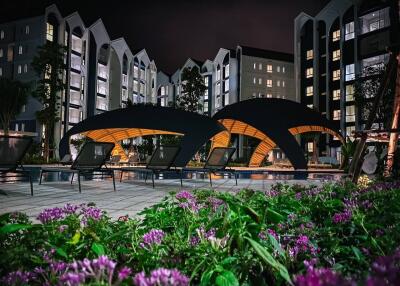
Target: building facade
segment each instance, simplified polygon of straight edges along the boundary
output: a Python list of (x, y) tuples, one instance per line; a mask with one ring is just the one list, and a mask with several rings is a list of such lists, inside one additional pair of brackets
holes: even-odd
[[(399, 23), (390, 19), (398, 19), (397, 1), (380, 1), (370, 0), (366, 1), (354, 0), (333, 0), (314, 17), (303, 13), (297, 16), (294, 23), (295, 30), (294, 34), (296, 98), (302, 103), (323, 113), (329, 119), (335, 121), (343, 136), (351, 137), (353, 131), (363, 129), (363, 120), (357, 109), (354, 98), (355, 82), (364, 78), (366, 69), (380, 67), (387, 63), (389, 56), (387, 48), (397, 41)], [(328, 135), (319, 138), (318, 149), (318, 154), (340, 158), (340, 142), (332, 136)], [(302, 143), (305, 149), (311, 152), (317, 146), (303, 138)]]
[[(56, 42), (65, 46), (67, 51), (65, 55), (66, 70), (63, 76), (66, 88), (60, 95), (59, 121), (56, 125), (54, 132), (56, 145), (66, 132), (77, 123), (88, 117), (113, 109), (125, 107), (129, 99), (134, 103), (157, 102), (157, 68), (155, 62), (149, 58), (146, 50), (142, 49), (132, 52), (123, 38), (111, 39), (101, 18), (87, 28), (77, 11), (64, 17), (54, 4), (45, 9), (43, 15), (0, 24), (0, 76), (34, 84), (39, 79), (31, 67), (31, 62), (37, 54), (37, 49), (48, 41)], [(10, 130), (36, 135), (39, 140), (44, 136), (43, 128), (36, 119), (36, 112), (42, 108), (41, 103), (31, 96), (22, 111), (11, 124)]]

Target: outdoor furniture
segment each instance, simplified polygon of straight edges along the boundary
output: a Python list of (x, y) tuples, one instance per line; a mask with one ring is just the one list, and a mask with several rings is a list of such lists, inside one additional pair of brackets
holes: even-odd
[(87, 142), (83, 147), (79, 153), (76, 159), (72, 164), (71, 167), (51, 167), (41, 168), (40, 174), (39, 185), (40, 185), (42, 181), (42, 177), (44, 173), (57, 172), (67, 172), (72, 174), (71, 185), (75, 174), (78, 174), (78, 179), (79, 191), (81, 194), (81, 185), (80, 176), (86, 176), (91, 175), (96, 176), (101, 175), (102, 179), (105, 175), (112, 178), (114, 191), (116, 190), (115, 185), (114, 170), (107, 168), (102, 168), (106, 161), (110, 156), (111, 152), (114, 147), (114, 143), (104, 142)]
[(181, 172), (193, 172), (200, 173), (209, 174), (210, 186), (212, 186), (212, 181), (211, 174), (221, 174), (228, 173), (234, 175), (236, 184), (237, 186), (237, 172), (233, 169), (227, 169), (226, 166), (230, 161), (233, 155), (237, 148), (225, 147), (215, 147), (212, 151), (208, 157), (205, 165), (201, 168), (184, 168)]
[(24, 169), (21, 163), (22, 160), (31, 145), (33, 141), (32, 138), (27, 137), (7, 136), (0, 136), (0, 183), (10, 182), (7, 178), (15, 178), (19, 179), (24, 177), (29, 179), (30, 184), (31, 194), (33, 197), (33, 190), (32, 179), (30, 171)]
[(153, 188), (155, 187), (154, 180), (154, 176), (161, 173), (168, 172), (175, 172), (180, 173), (181, 187), (182, 185), (182, 174), (178, 168), (172, 169), (175, 160), (181, 148), (177, 146), (159, 146), (155, 150), (144, 168), (142, 167), (125, 167), (120, 169), (120, 182), (122, 182), (123, 172), (141, 172), (145, 173), (145, 183), (147, 180), (148, 174), (151, 174)]
[(140, 163), (140, 159), (138, 154), (136, 153), (134, 154), (129, 156), (127, 164), (130, 166), (132, 165), (134, 166)]
[(118, 165), (120, 163), (121, 157), (120, 155), (113, 155), (110, 160), (105, 163), (107, 163), (111, 165)]
[(66, 154), (60, 161), (60, 164), (63, 165), (71, 165), (73, 163), (72, 156), (70, 154)]

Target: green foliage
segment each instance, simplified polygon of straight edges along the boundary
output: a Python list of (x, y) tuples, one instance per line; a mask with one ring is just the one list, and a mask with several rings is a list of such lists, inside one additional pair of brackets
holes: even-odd
[(5, 135), (8, 135), (10, 122), (12, 120), (20, 113), (23, 106), (26, 105), (30, 92), (30, 85), (22, 83), (18, 81), (9, 79), (4, 77), (0, 77), (0, 123)]
[(200, 73), (197, 67), (191, 68), (185, 68), (182, 72), (181, 80), (182, 82), (182, 91), (180, 95), (177, 99), (177, 108), (192, 112), (196, 112), (201, 109), (202, 106), (199, 102), (200, 98), (204, 93), (206, 89), (203, 78)]
[(358, 141), (353, 140), (353, 142), (349, 137), (346, 139), (346, 143), (342, 144), (341, 148), (342, 162), (340, 168), (341, 169), (347, 171), (350, 162), (349, 161), (353, 156), (354, 155), (357, 144)]
[[(9, 214), (0, 216), (0, 263), (3, 267), (0, 271), (0, 276), (14, 270), (30, 270), (47, 263), (43, 258), (43, 253), (53, 250), (54, 259), (69, 262), (96, 257), (104, 254), (117, 261), (119, 265), (128, 265), (135, 273), (143, 271), (147, 273), (153, 269), (161, 267), (178, 269), (189, 277), (192, 285), (290, 285), (295, 282), (294, 275), (305, 271), (304, 261), (317, 260), (317, 267), (329, 268), (362, 282), (369, 273), (369, 267), (376, 257), (390, 253), (400, 244), (400, 204), (400, 188), (398, 183), (380, 183), (363, 190), (348, 182), (326, 184), (322, 187), (278, 184), (265, 192), (244, 189), (236, 193), (227, 193), (208, 190), (197, 190), (192, 193), (185, 192), (173, 193), (161, 202), (141, 212), (138, 219), (123, 217), (113, 221), (104, 213), (98, 219), (85, 219), (81, 213), (72, 213), (64, 217), (35, 225), (22, 214)], [(155, 229), (160, 230), (165, 234), (160, 242), (143, 246), (144, 235)], [(340, 222), (333, 218), (346, 212), (352, 213)]]

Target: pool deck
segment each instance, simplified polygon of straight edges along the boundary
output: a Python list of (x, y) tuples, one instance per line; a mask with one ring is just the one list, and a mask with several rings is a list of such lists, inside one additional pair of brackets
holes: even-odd
[[(121, 183), (116, 180), (116, 187), (117, 191), (113, 191), (111, 180), (92, 180), (82, 181), (82, 193), (78, 193), (78, 185), (76, 181), (71, 185), (68, 181), (44, 182), (41, 186), (35, 181), (33, 185), (34, 191), (34, 196), (30, 196), (30, 191), (29, 184), (24, 182), (12, 183), (0, 183), (0, 214), (17, 211), (25, 213), (34, 220), (43, 209), (69, 204), (94, 203), (98, 207), (106, 211), (113, 218), (117, 218), (124, 215), (134, 216), (145, 208), (159, 202), (172, 191), (189, 190), (204, 188), (210, 189), (210, 187), (208, 179), (196, 179), (184, 180), (182, 189), (180, 186), (180, 181), (172, 179), (156, 180), (154, 190), (148, 180), (147, 184), (142, 180), (125, 180)], [(220, 191), (231, 192), (245, 188), (266, 191), (274, 184), (278, 182), (286, 182), (281, 180), (247, 179), (238, 179), (238, 186), (235, 185), (235, 179), (230, 179), (221, 178), (213, 180), (213, 189)], [(288, 184), (308, 184), (321, 185), (323, 180), (288, 180)]]

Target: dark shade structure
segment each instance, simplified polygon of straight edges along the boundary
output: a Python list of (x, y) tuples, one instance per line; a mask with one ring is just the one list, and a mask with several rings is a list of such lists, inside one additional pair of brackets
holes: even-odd
[(133, 105), (135, 106), (110, 111), (90, 117), (77, 124), (67, 132), (60, 142), (59, 149), (60, 158), (69, 153), (69, 140), (72, 135), (81, 134), (91, 138), (96, 141), (109, 142), (116, 144), (116, 148), (122, 156), (126, 156), (118, 142), (125, 139), (139, 136), (167, 134), (182, 135), (181, 146), (180, 152), (176, 158), (174, 165), (178, 167), (184, 167), (204, 143), (219, 133), (226, 132), (226, 129), (219, 123), (211, 118), (194, 113), (167, 107), (161, 107), (149, 105)]
[[(259, 166), (270, 150), (277, 146), (285, 153), (295, 169), (307, 169), (307, 163), (302, 150), (295, 138), (294, 135), (309, 132), (324, 132), (336, 136), (343, 141), (343, 139), (333, 122), (326, 119), (319, 113), (299, 103), (287, 100), (274, 98), (257, 98), (243, 101), (227, 106), (214, 115), (213, 119), (218, 120), (231, 133), (240, 134), (255, 137), (261, 141), (251, 157), (249, 166)], [(220, 136), (216, 136), (213, 141), (213, 146), (226, 146), (229, 142), (229, 138)]]

